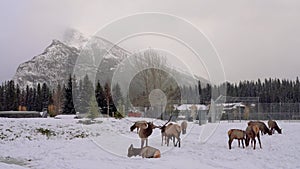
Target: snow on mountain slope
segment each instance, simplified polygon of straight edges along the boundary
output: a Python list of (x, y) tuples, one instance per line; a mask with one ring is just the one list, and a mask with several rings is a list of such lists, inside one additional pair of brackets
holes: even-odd
[[(82, 76), (89, 72), (95, 71), (95, 66), (97, 70), (98, 68), (97, 60), (99, 62), (99, 56), (103, 55), (107, 55), (102, 61), (103, 63), (101, 69), (100, 75), (106, 75), (105, 78), (113, 73), (111, 67), (116, 67), (123, 58), (128, 56), (129, 52), (117, 46), (115, 46), (110, 42), (102, 38), (95, 37), (91, 38), (85, 38), (83, 34), (74, 30), (68, 30), (64, 37), (64, 43), (58, 40), (53, 40), (51, 44), (45, 49), (43, 53), (39, 55), (34, 57), (30, 60), (24, 63), (20, 64), (13, 78), (13, 80), (23, 88), (29, 85), (30, 87), (35, 86), (39, 83), (45, 83), (51, 86), (51, 87), (55, 87), (58, 83), (64, 84), (67, 79), (73, 72), (75, 64), (85, 72)], [(89, 61), (86, 65), (85, 61)], [(81, 58), (78, 60), (79, 56)]]
[(79, 52), (76, 48), (68, 46), (58, 40), (53, 40), (51, 44), (45, 49), (43, 53), (24, 63), (20, 64), (13, 78), (13, 80), (23, 88), (29, 85), (30, 87), (35, 86), (39, 83), (45, 83), (51, 86), (55, 86), (59, 83), (63, 84), (65, 80), (72, 71), (72, 67), (73, 67), (78, 56)]
[[(91, 79), (98, 79), (103, 85), (107, 80), (111, 80), (116, 69), (119, 67), (125, 67), (129, 65), (122, 65), (122, 61), (130, 56), (131, 53), (107, 40), (97, 36), (87, 37), (75, 29), (68, 29), (65, 33), (62, 41), (57, 40), (53, 40), (51, 44), (41, 54), (34, 57), (30, 60), (24, 63), (20, 64), (13, 78), (13, 79), (21, 88), (25, 88), (27, 84), (31, 87), (35, 87), (39, 83), (45, 83), (54, 88), (58, 84), (65, 84), (66, 80), (68, 79), (69, 75), (74, 73), (78, 76), (77, 79), (83, 78), (86, 74), (90, 75)], [(198, 82), (190, 74), (178, 69), (174, 70), (172, 69), (174, 75), (178, 77), (178, 83), (181, 84), (190, 85), (194, 86)], [(196, 77), (203, 83), (208, 83), (205, 79)], [(131, 79), (132, 78), (125, 74), (124, 79)]]
[(74, 47), (80, 50), (86, 45), (89, 39), (88, 37), (87, 39), (87, 36), (75, 29), (71, 28), (67, 29), (64, 33), (62, 42), (63, 41), (66, 45), (73, 47)]

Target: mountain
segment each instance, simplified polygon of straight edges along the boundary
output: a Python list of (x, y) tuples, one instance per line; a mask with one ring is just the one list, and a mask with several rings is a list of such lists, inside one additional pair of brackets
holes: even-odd
[(89, 40), (88, 36), (83, 34), (84, 33), (82, 33), (75, 29), (70, 28), (66, 30), (63, 35), (63, 39), (62, 42), (71, 47), (74, 47), (80, 50), (86, 45)]
[[(130, 53), (127, 51), (102, 38), (97, 37), (87, 38), (78, 31), (70, 29), (64, 34), (63, 42), (58, 40), (53, 40), (51, 44), (40, 54), (34, 57), (30, 60), (19, 65), (13, 78), (13, 79), (21, 88), (25, 88), (27, 84), (31, 87), (35, 86), (39, 83), (45, 83), (54, 88), (58, 84), (64, 84), (71, 73), (75, 72), (78, 76), (77, 79), (82, 78), (86, 74), (90, 74), (96, 70), (97, 72), (97, 76), (104, 77), (105, 79), (111, 76), (114, 69), (122, 59), (126, 58)], [(97, 69), (101, 66), (101, 70)]]
[(70, 74), (79, 54), (79, 50), (74, 47), (70, 47), (63, 43), (58, 40), (53, 40), (51, 44), (44, 50), (44, 52), (39, 55), (34, 57), (30, 60), (24, 63), (20, 64), (13, 78), (13, 80), (23, 88), (27, 85), (31, 87), (35, 86), (39, 83), (45, 83), (51, 86), (55, 86), (59, 83), (63, 84), (66, 78)]
[[(125, 59), (129, 57), (131, 53), (107, 40), (97, 36), (87, 37), (75, 29), (70, 29), (65, 32), (62, 41), (54, 40), (52, 42), (41, 54), (34, 57), (30, 60), (19, 65), (13, 79), (21, 88), (25, 88), (27, 84), (31, 87), (35, 87), (39, 83), (45, 83), (54, 88), (58, 84), (65, 84), (70, 74), (76, 74), (76, 79), (82, 79), (87, 73), (91, 79), (99, 79), (102, 85), (107, 81), (111, 82), (116, 72), (119, 73), (123, 71), (119, 77), (118, 77), (120, 81), (126, 81), (126, 79), (131, 79), (134, 72), (129, 72), (133, 70), (129, 69)], [(177, 82), (180, 85), (195, 85), (195, 79), (189, 74), (183, 71), (177, 69), (172, 71), (172, 76), (177, 77)], [(204, 79), (200, 79), (204, 83), (208, 83)], [(120, 86), (124, 86), (122, 82)]]

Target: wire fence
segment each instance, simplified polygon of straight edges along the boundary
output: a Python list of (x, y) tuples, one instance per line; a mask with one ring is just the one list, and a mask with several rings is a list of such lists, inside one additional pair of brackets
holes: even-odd
[(253, 103), (252, 106), (247, 106), (243, 105), (234, 107), (235, 108), (229, 109), (223, 108), (222, 116), (221, 120), (226, 120), (230, 121), (239, 120), (266, 120), (270, 119), (277, 120), (300, 120), (300, 103), (259, 103), (255, 105)]

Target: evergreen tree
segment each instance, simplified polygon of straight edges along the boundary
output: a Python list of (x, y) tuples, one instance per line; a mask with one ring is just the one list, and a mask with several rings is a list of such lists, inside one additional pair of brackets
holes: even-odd
[(14, 105), (13, 107), (15, 107), (12, 109), (16, 111), (19, 110), (21, 95), (21, 91), (19, 86), (17, 83), (15, 90), (15, 94)]
[(94, 89), (93, 84), (89, 79), (88, 75), (85, 75), (85, 76), (82, 82), (81, 80), (80, 87), (80, 97), (78, 107), (79, 108), (75, 107), (77, 108), (79, 112), (84, 113), (88, 113), (89, 105), (91, 97), (95, 95), (95, 93)]
[(198, 89), (199, 99), (199, 103), (202, 104), (203, 104), (202, 91), (201, 83), (199, 79), (198, 84)]
[(50, 93), (49, 89), (46, 84), (47, 83), (43, 83), (42, 88), (41, 95), (42, 99), (41, 104), (42, 102), (41, 108), (42, 106), (42, 110), (45, 109), (47, 109), (49, 104), (49, 97)]
[(72, 77), (70, 74), (67, 86), (65, 88), (65, 98), (64, 103), (63, 114), (76, 114), (74, 105), (73, 101), (72, 90)]
[(95, 94), (98, 105), (101, 109), (101, 113), (104, 113), (104, 111), (103, 111), (105, 107), (106, 103), (105, 99), (105, 95), (102, 87), (99, 81), (98, 80), (96, 87)]
[(42, 102), (43, 102), (42, 92), (40, 83), (38, 83), (37, 88), (36, 103), (36, 111), (37, 111), (41, 112), (43, 108), (42, 106), (43, 106)]
[(4, 90), (3, 83), (0, 87), (0, 111), (3, 111), (4, 109), (4, 103), (5, 105), (4, 100)]
[(96, 100), (95, 96), (91, 96), (90, 100), (89, 98), (90, 101), (88, 110), (88, 114), (87, 118), (91, 118), (89, 119), (93, 120), (98, 117), (99, 117), (100, 114), (99, 113), (98, 105)]
[(14, 81), (10, 80), (12, 81), (9, 81), (6, 87), (6, 102), (8, 106), (7, 105), (7, 110), (12, 110), (16, 111), (17, 110), (16, 101), (17, 97), (16, 99), (16, 92), (15, 88)]
[(108, 82), (106, 82), (104, 87), (105, 101), (104, 111), (105, 111), (107, 115), (112, 116), (114, 116), (114, 112), (116, 111), (116, 107), (114, 105), (112, 99), (111, 90), (110, 86)]
[(113, 96), (113, 102), (117, 104), (119, 103), (123, 104), (123, 98), (120, 86), (117, 82), (116, 86), (115, 84), (112, 90)]

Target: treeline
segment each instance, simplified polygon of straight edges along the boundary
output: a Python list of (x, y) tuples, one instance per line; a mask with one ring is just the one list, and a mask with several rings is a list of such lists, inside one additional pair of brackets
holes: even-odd
[[(70, 76), (66, 84), (59, 85), (52, 89), (44, 83), (42, 84), (37, 84), (36, 87), (31, 87), (27, 86), (25, 89), (21, 89), (18, 84), (15, 84), (14, 81), (9, 81), (5, 82), (0, 85), (0, 111), (5, 111), (9, 110), (18, 111), (44, 111), (46, 108), (52, 117), (58, 114), (75, 114), (76, 112), (87, 113), (92, 110), (88, 109), (93, 105), (93, 98), (96, 98), (96, 105), (102, 114), (107, 114), (111, 116), (118, 110), (124, 109), (124, 105), (128, 104), (128, 100), (123, 100), (122, 93), (119, 84), (115, 84), (111, 90), (109, 83), (105, 83), (103, 87), (98, 81), (94, 86), (87, 75), (83, 79), (77, 80), (75, 76), (73, 77)], [(197, 86), (182, 86), (180, 90), (182, 99), (187, 103), (194, 103), (209, 104), (210, 102), (212, 90), (218, 90), (226, 84), (228, 96), (237, 97), (259, 97), (259, 103), (296, 103), (300, 102), (300, 83), (297, 76), (296, 80), (264, 79), (263, 81), (259, 79), (256, 81), (241, 81), (238, 83), (230, 83), (228, 82), (218, 87), (207, 84), (202, 87), (200, 81), (199, 81)], [(91, 97), (94, 93), (95, 97)]]
[(276, 79), (270, 79), (272, 78), (262, 80), (258, 79), (257, 81), (241, 81), (238, 83), (233, 84), (231, 83), (227, 83), (227, 94), (228, 96), (239, 97), (259, 97), (259, 102), (262, 103), (299, 103), (300, 101), (300, 84), (299, 79), (297, 76), (296, 80), (292, 80), (282, 79), (284, 80)]
[(219, 86), (214, 86), (207, 84), (202, 88), (199, 80), (198, 86), (183, 86), (181, 89), (182, 98), (188, 103), (194, 103), (209, 104), (211, 99), (211, 95), (212, 91), (218, 92), (226, 86), (226, 95), (233, 97), (259, 97), (259, 103), (300, 103), (300, 84), (298, 76), (295, 80), (289, 80), (285, 79), (281, 80), (276, 78), (271, 80), (271, 78), (262, 80), (258, 79), (257, 81), (241, 81), (238, 83), (231, 83), (227, 82)]
[[(83, 79), (77, 80), (75, 76), (72, 77), (70, 76), (66, 84), (61, 85), (59, 84), (55, 89), (51, 89), (46, 83), (39, 84), (35, 87), (28, 87), (27, 85), (25, 89), (21, 89), (18, 84), (15, 84), (14, 81), (8, 81), (3, 83), (0, 87), (0, 111), (42, 111), (47, 110), (51, 117), (59, 114), (75, 114), (76, 112), (85, 113), (89, 113), (91, 105), (93, 105), (93, 98), (97, 97), (95, 101), (99, 112), (113, 116), (117, 109), (118, 104), (124, 104), (122, 98), (121, 88), (117, 83), (111, 90), (109, 83), (105, 83), (104, 87), (101, 86), (100, 82), (96, 82), (95, 89), (92, 82), (90, 81), (88, 76), (86, 75)], [(112, 91), (115, 94), (112, 97)], [(115, 100), (116, 104), (113, 104)], [(94, 93), (94, 97), (92, 97)]]
[(15, 85), (14, 81), (7, 81), (9, 82), (4, 82), (0, 87), (0, 109), (1, 111), (8, 110), (19, 111), (23, 110), (36, 111), (42, 111), (43, 107), (46, 107), (53, 102), (51, 92), (50, 92), (48, 87), (45, 83), (41, 85), (42, 84), (38, 84), (36, 88), (31, 88), (28, 86), (24, 89), (20, 89), (19, 84)]

